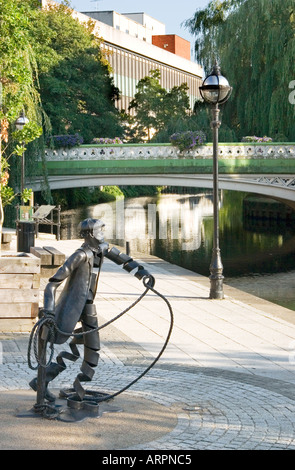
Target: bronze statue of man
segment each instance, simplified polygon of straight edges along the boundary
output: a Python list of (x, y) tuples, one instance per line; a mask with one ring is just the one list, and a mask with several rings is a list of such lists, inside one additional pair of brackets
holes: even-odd
[[(54, 340), (54, 344), (63, 344), (76, 331), (70, 343), (71, 353), (63, 352), (58, 355), (55, 362), (51, 362), (46, 369), (45, 380), (45, 398), (49, 401), (54, 401), (55, 397), (47, 389), (49, 383), (66, 368), (63, 358), (75, 360), (80, 356), (76, 344), (84, 344), (84, 355), (81, 370), (74, 382), (73, 386), (79, 400), (83, 400), (85, 391), (80, 382), (85, 381), (91, 381), (94, 374), (93, 367), (97, 366), (99, 358), (100, 343), (96, 310), (94, 302), (97, 290), (98, 280), (104, 257), (105, 257), (122, 266), (127, 272), (132, 272), (139, 280), (148, 276), (153, 286), (155, 280), (144, 267), (133, 260), (130, 256), (120, 252), (116, 247), (110, 249), (108, 244), (104, 240), (104, 224), (100, 219), (87, 218), (79, 224), (80, 236), (85, 239), (83, 245), (73, 253), (49, 280), (44, 292), (44, 306), (40, 314), (53, 315), (57, 329)], [(56, 301), (56, 294), (57, 288), (65, 281), (65, 286)], [(37, 391), (37, 377), (30, 382), (30, 386)], [(80, 330), (74, 329), (79, 321), (82, 326)]]

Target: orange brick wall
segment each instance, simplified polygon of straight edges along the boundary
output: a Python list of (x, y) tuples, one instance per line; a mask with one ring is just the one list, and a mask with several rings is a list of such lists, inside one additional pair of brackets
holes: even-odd
[(152, 37), (152, 44), (184, 58), (190, 61), (190, 42), (176, 35), (156, 35)]

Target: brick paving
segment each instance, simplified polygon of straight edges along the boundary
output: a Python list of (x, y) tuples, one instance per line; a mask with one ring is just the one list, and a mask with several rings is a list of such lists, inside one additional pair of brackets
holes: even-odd
[[(156, 288), (169, 299), (174, 312), (174, 327), (168, 347), (159, 361), (149, 372), (122, 395), (136, 399), (142, 398), (173, 412), (177, 420), (170, 430), (155, 438), (147, 436), (143, 442), (123, 445), (118, 449), (147, 450), (265, 450), (295, 450), (295, 371), (294, 348), (295, 341), (294, 312), (245, 294), (235, 289), (226, 288), (226, 298), (221, 301), (208, 300), (208, 279), (153, 257), (145, 257), (143, 261), (156, 278)], [(134, 309), (101, 332), (102, 343), (100, 361), (93, 379), (88, 388), (111, 392), (119, 390), (138, 376), (156, 356), (164, 341), (169, 327), (169, 313), (164, 302), (153, 294), (149, 294)], [(100, 322), (108, 320), (125, 308), (142, 292), (142, 283), (107, 260), (104, 265), (100, 280), (100, 286), (96, 301)], [(0, 394), (20, 390), (29, 390), (28, 383), (35, 374), (27, 365), (27, 352), (29, 333), (0, 333), (2, 352)], [(70, 386), (79, 369), (78, 363), (68, 363), (68, 367), (54, 382), (54, 388)], [(80, 241), (53, 242), (68, 255), (80, 245)], [(55, 351), (68, 350), (67, 345), (59, 345)]]

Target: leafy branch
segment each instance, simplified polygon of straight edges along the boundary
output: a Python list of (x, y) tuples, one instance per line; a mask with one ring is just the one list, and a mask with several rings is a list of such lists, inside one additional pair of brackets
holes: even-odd
[[(13, 154), (21, 158), (26, 149), (25, 145), (39, 137), (42, 133), (42, 128), (33, 122), (30, 122), (25, 125), (23, 129), (12, 132), (12, 137), (15, 143), (14, 147), (10, 154), (6, 155), (8, 145), (3, 150), (1, 156), (0, 186), (0, 194), (3, 208), (12, 203), (16, 196), (20, 196), (25, 203), (30, 199), (32, 192), (30, 189), (25, 188), (22, 193), (15, 192), (12, 188), (8, 186), (10, 165), (9, 161)], [(6, 130), (2, 137), (3, 140), (8, 144), (8, 126), (6, 126)]]

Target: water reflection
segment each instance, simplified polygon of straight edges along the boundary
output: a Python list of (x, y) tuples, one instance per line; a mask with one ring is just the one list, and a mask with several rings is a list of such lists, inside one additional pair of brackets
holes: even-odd
[(204, 219), (213, 215), (212, 194), (190, 195), (162, 195), (156, 198), (145, 197), (125, 199), (119, 199), (113, 203), (93, 205), (86, 208), (64, 211), (61, 215), (61, 238), (66, 239), (78, 237), (77, 226), (80, 220), (87, 217), (100, 218), (104, 220), (106, 225), (105, 235), (107, 240), (113, 243), (124, 244), (126, 240), (132, 242), (132, 246), (138, 251), (142, 251), (146, 244), (149, 250), (157, 248), (158, 242), (163, 241), (165, 246), (171, 244), (177, 249), (183, 251), (190, 251), (197, 250), (205, 239), (204, 226)]
[[(195, 195), (164, 194), (153, 198), (145, 197), (118, 200), (113, 203), (95, 205), (90, 207), (62, 212), (61, 239), (77, 238), (77, 224), (86, 217), (102, 218), (106, 224), (106, 238), (110, 243), (124, 246), (126, 241), (130, 242), (131, 252), (146, 252), (208, 277), (212, 252), (213, 236), (213, 210), (212, 193), (208, 191)], [(247, 282), (251, 277), (266, 276), (276, 273), (285, 273), (294, 269), (295, 240), (294, 213), (282, 208), (276, 214), (290, 214), (283, 219), (264, 216), (259, 218), (250, 217), (245, 211), (246, 192), (223, 191), (221, 194), (219, 226), (221, 255), (224, 268), (225, 279), (230, 281), (247, 277)], [(255, 201), (257, 208), (260, 202)]]

